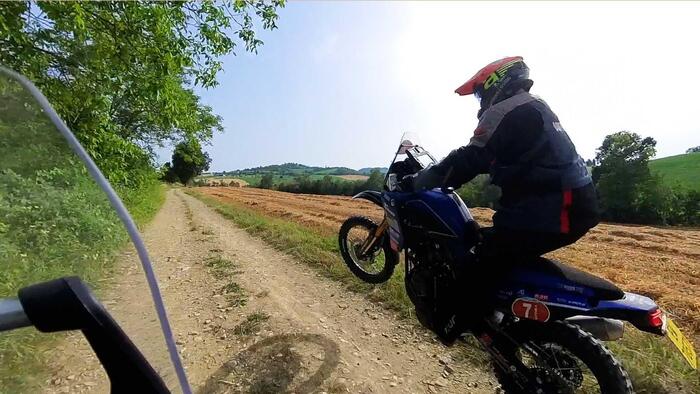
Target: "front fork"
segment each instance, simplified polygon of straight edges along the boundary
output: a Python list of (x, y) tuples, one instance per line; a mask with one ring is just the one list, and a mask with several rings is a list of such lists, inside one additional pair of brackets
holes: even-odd
[(360, 251), (360, 256), (365, 257), (371, 251), (375, 250), (377, 244), (382, 238), (386, 231), (389, 226), (388, 222), (385, 217), (380, 224), (367, 238), (362, 245)]

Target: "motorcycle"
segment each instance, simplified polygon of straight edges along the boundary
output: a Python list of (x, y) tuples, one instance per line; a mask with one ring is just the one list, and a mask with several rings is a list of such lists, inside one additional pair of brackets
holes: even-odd
[[(601, 342), (620, 339), (623, 335), (623, 322), (630, 323), (639, 330), (660, 336), (668, 335), (692, 367), (696, 368), (697, 364), (693, 347), (659, 306), (649, 297), (623, 291), (611, 282), (557, 261), (540, 257), (531, 261), (523, 261), (502, 275), (481, 302), (494, 307), (492, 313), (481, 316), (459, 335), (464, 339), (471, 333), (490, 356), (495, 376), (506, 392), (548, 393), (599, 392), (604, 393), (633, 393), (632, 384), (623, 366)], [(410, 135), (403, 135), (387, 173), (383, 191), (364, 191), (353, 197), (370, 201), (384, 210), (383, 220), (378, 224), (366, 217), (352, 216), (342, 224), (339, 233), (339, 248), (345, 264), (359, 278), (369, 283), (383, 283), (391, 277), (403, 251), (404, 258), (404, 284), (420, 322), (440, 336), (455, 328), (469, 313), (467, 300), (459, 300), (460, 278), (477, 265), (474, 250), (479, 241), (479, 227), (465, 204), (451, 187), (428, 190), (402, 190), (402, 178), (436, 164), (435, 158)]]
[[(8, 383), (35, 380), (33, 369), (22, 363), (46, 352), (36, 350), (36, 331), (24, 327), (32, 327), (45, 334), (69, 331), (81, 331), (106, 373), (112, 392), (144, 392), (167, 393), (172, 391), (191, 392), (174, 339), (152, 265), (134, 222), (113, 189), (73, 134), (61, 120), (41, 92), (24, 77), (0, 66), (0, 268), (0, 303), (0, 359), (6, 371), (21, 371), (17, 376), (2, 375), (8, 379), (0, 391), (36, 390), (36, 387), (8, 387)], [(134, 275), (133, 280), (146, 295), (135, 305), (117, 305), (106, 307), (96, 297), (91, 288), (99, 287), (113, 250), (122, 248), (130, 239), (145, 276)], [(140, 319), (136, 323), (120, 324), (121, 316), (138, 312)], [(82, 352), (81, 342), (68, 342), (69, 352)], [(132, 339), (137, 337), (141, 342), (138, 347)], [(25, 359), (18, 358), (17, 352), (25, 354)]]

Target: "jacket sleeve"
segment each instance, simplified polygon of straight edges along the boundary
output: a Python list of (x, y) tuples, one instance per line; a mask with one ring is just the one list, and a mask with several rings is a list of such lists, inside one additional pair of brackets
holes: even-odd
[(493, 158), (489, 151), (485, 148), (471, 145), (467, 145), (454, 150), (450, 154), (437, 164), (430, 167), (418, 173), (414, 181), (414, 189), (428, 189), (438, 187), (452, 187), (456, 188), (469, 181), (479, 174), (488, 172), (490, 164)]

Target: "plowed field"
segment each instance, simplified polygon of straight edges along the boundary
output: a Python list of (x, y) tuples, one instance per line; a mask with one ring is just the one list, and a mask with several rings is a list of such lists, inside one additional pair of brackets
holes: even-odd
[[(613, 281), (625, 290), (650, 296), (666, 308), (694, 339), (696, 345), (700, 337), (700, 229), (687, 230), (641, 226), (627, 226), (602, 223), (576, 244), (552, 253), (552, 257)], [(265, 214), (295, 221), (324, 234), (334, 234), (349, 215), (364, 215), (379, 220), (382, 216), (382, 210), (366, 201), (353, 200), (348, 197), (294, 194), (250, 188), (206, 187), (197, 189), (202, 193), (213, 197), (223, 202), (248, 207)], [(482, 225), (489, 225), (492, 213), (490, 209), (476, 208), (471, 212)]]

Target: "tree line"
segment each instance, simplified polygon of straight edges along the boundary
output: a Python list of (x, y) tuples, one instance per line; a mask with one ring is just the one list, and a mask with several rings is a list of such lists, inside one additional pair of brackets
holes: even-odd
[(364, 190), (381, 190), (385, 176), (378, 170), (373, 170), (366, 180), (351, 181), (333, 176), (327, 175), (320, 179), (313, 179), (308, 175), (301, 175), (296, 177), (290, 182), (274, 185), (274, 176), (271, 174), (265, 174), (261, 179), (258, 187), (266, 189), (273, 189), (285, 192), (307, 194), (332, 195), (337, 195), (352, 196)]

